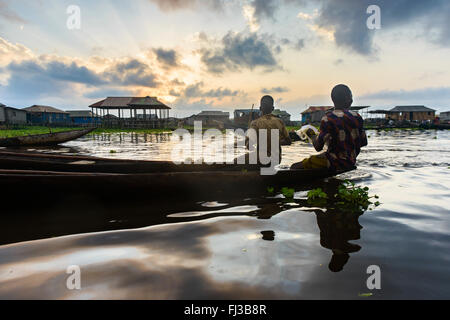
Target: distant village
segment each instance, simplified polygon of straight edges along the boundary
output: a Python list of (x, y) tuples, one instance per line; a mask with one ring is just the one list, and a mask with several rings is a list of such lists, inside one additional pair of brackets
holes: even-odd
[[(88, 109), (82, 110), (70, 110), (64, 111), (51, 106), (35, 105), (26, 108), (20, 109), (0, 104), (0, 124), (7, 125), (85, 126), (100, 126), (110, 128), (168, 128), (184, 126), (193, 126), (196, 121), (201, 121), (204, 127), (232, 128), (247, 127), (250, 121), (259, 117), (259, 109), (236, 109), (233, 113), (233, 118), (230, 117), (230, 112), (205, 110), (191, 116), (183, 118), (170, 117), (171, 108), (154, 97), (109, 97), (90, 105)], [(396, 106), (388, 110), (370, 110), (371, 106), (352, 106), (351, 109), (360, 113), (368, 125), (395, 125), (408, 123), (413, 124), (450, 124), (450, 111), (442, 112), (438, 115), (435, 110), (422, 105), (410, 105), (408, 106)], [(331, 110), (333, 106), (309, 106), (303, 111), (299, 111), (302, 121), (292, 121), (289, 113), (280, 109), (275, 109), (273, 114), (281, 119), (288, 126), (300, 126), (306, 124), (318, 124), (327, 111)]]

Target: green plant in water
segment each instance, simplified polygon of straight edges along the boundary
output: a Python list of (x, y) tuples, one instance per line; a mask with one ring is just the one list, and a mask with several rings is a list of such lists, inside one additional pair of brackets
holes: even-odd
[(283, 187), (281, 190), (281, 192), (285, 198), (289, 199), (293, 199), (295, 193), (295, 189), (290, 188), (286, 187)]
[[(380, 201), (372, 202), (371, 201), (372, 198), (376, 199), (380, 198), (377, 195), (373, 196), (369, 196), (369, 188), (356, 186), (353, 182), (346, 180), (339, 186), (337, 192), (331, 200), (338, 208), (355, 211), (366, 210), (370, 205), (374, 205), (376, 207), (380, 205)], [(318, 205), (322, 205), (329, 200), (328, 196), (321, 188), (317, 188), (312, 190), (308, 192), (308, 203)]]
[(328, 195), (320, 188), (318, 188), (316, 189), (310, 190), (307, 195), (307, 202), (311, 204), (318, 205), (318, 206), (325, 205), (328, 199)]
[(110, 150), (110, 154), (114, 154), (117, 153), (115, 150)]
[(267, 190), (269, 194), (273, 194), (275, 189), (274, 187), (267, 187)]
[(307, 196), (308, 198), (308, 200), (315, 201), (313, 200), (324, 199), (328, 199), (328, 197), (326, 193), (322, 191), (321, 187), (316, 189), (314, 189), (308, 192)]
[(337, 200), (336, 204), (339, 206), (351, 207), (359, 209), (367, 209), (370, 205), (379, 206), (381, 202), (377, 201), (375, 203), (371, 202), (372, 198), (378, 199), (379, 197), (377, 195), (373, 196), (369, 196), (369, 188), (356, 186), (353, 182), (347, 180), (338, 187), (338, 192), (335, 196), (336, 201)]

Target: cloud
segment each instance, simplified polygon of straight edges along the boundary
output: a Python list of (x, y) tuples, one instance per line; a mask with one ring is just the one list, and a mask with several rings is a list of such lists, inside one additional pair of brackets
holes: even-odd
[(189, 8), (191, 8), (195, 6), (197, 2), (196, 0), (148, 0), (153, 3), (157, 4), (160, 9), (164, 11), (171, 11)]
[(156, 4), (163, 11), (167, 12), (180, 10), (193, 9), (200, 7), (205, 7), (209, 9), (221, 10), (223, 7), (223, 5), (226, 0), (148, 0), (151, 2)]
[(52, 61), (47, 63), (41, 64), (36, 61), (30, 60), (19, 62), (13, 62), (4, 68), (7, 72), (11, 73), (12, 77), (20, 77), (27, 80), (34, 79), (40, 81), (55, 81), (79, 83), (90, 85), (98, 85), (106, 83), (100, 76), (83, 66), (79, 66), (74, 62), (67, 64), (57, 61)]
[(427, 88), (412, 90), (394, 90), (396, 91), (386, 90), (367, 94), (360, 97), (362, 99), (369, 99), (389, 101), (415, 101), (420, 104), (424, 101), (428, 101), (437, 99), (446, 100), (444, 99), (450, 100), (450, 87), (436, 87), (432, 88)]
[(226, 88), (222, 88), (220, 87), (216, 89), (204, 90), (204, 82), (198, 82), (188, 86), (183, 90), (182, 96), (186, 98), (195, 98), (199, 97), (206, 98), (218, 98), (220, 99), (224, 97), (234, 97), (243, 93), (238, 90), (233, 90)]
[(1, 37), (0, 38), (0, 66), (7, 64), (14, 60), (17, 61), (23, 60), (30, 59), (34, 57), (32, 51), (23, 45), (19, 44), (14, 44)]
[(124, 97), (130, 96), (134, 96), (134, 91), (130, 90), (126, 90), (118, 88), (107, 88), (105, 89), (97, 89), (88, 93), (84, 94), (84, 97), (90, 99), (103, 99), (106, 97), (111, 97), (126, 96)]
[(230, 32), (223, 37), (220, 48), (213, 49), (201, 49), (201, 60), (207, 68), (209, 72), (219, 74), (228, 71), (238, 71), (242, 69), (248, 69), (252, 70), (258, 67), (265, 67), (267, 71), (277, 67), (277, 62), (274, 56), (276, 49), (266, 37), (263, 38), (255, 33), (234, 33)]
[(125, 62), (121, 62), (117, 63), (104, 72), (103, 75), (109, 82), (116, 85), (131, 86), (139, 86), (151, 88), (155, 88), (160, 85), (155, 74), (153, 74), (152, 70), (149, 65), (140, 61), (136, 59), (130, 59)]
[(278, 5), (278, 1), (274, 0), (253, 0), (250, 5), (254, 8), (254, 16), (258, 19), (265, 17), (265, 18), (274, 19), (274, 13), (276, 12)]
[(291, 91), (288, 89), (290, 88), (282, 87), (272, 87), (274, 88), (266, 89), (268, 88), (263, 88), (261, 91), (261, 93), (265, 94), (278, 93), (283, 93)]
[(255, 8), (249, 5), (244, 5), (242, 8), (242, 12), (244, 17), (251, 32), (257, 32), (260, 28), (260, 26), (259, 21), (255, 15)]
[(276, 21), (276, 15), (280, 8), (287, 5), (292, 5), (304, 9), (311, 5), (318, 7), (312, 14), (301, 12), (296, 16), (308, 22), (310, 29), (320, 35), (324, 35), (341, 47), (361, 55), (372, 56), (378, 52), (374, 40), (377, 31), (367, 29), (367, 20), (369, 16), (366, 9), (371, 5), (378, 5), (381, 9), (381, 15), (382, 31), (408, 25), (410, 31), (418, 34), (427, 40), (439, 46), (450, 47), (450, 18), (450, 0), (431, 0), (427, 1), (419, 0), (325, 0), (318, 1), (308, 0), (252, 0), (246, 4), (245, 17), (250, 27), (257, 30), (263, 19)]
[(23, 24), (27, 22), (22, 18), (19, 15), (9, 8), (9, 6), (5, 0), (0, 0), (0, 17), (11, 22), (20, 23), (21, 23)]
[(182, 81), (181, 81), (177, 78), (173, 79), (170, 82), (171, 85), (176, 86), (183, 86), (186, 84)]
[(305, 46), (305, 40), (303, 39), (299, 39), (295, 44), (294, 48), (299, 51), (301, 51)]
[(374, 37), (376, 31), (368, 29), (366, 23), (369, 16), (366, 11), (369, 5), (378, 5), (381, 9), (381, 17), (382, 29), (389, 29), (408, 24), (411, 30), (417, 29), (427, 39), (442, 46), (450, 46), (450, 35), (448, 32), (450, 25), (448, 18), (450, 14), (450, 2), (446, 0), (432, 0), (428, 1), (416, 0), (398, 0), (394, 1), (386, 0), (343, 0), (339, 1), (329, 0), (324, 0), (321, 8), (314, 22), (318, 28), (327, 30), (332, 32), (337, 45), (348, 49), (362, 55), (373, 55), (378, 52), (374, 43)]
[(246, 6), (248, 7), (247, 12), (252, 13), (251, 17), (246, 17), (249, 18), (256, 24), (260, 25), (258, 24), (264, 19), (268, 19), (274, 21), (276, 20), (275, 17), (278, 10), (284, 5), (293, 5), (302, 6), (306, 4), (308, 0), (251, 0)]
[[(118, 94), (129, 93), (138, 86), (148, 88), (158, 87), (159, 83), (148, 65), (135, 59), (130, 59), (120, 62), (113, 62), (105, 71), (97, 72), (75, 62), (68, 62), (51, 59), (47, 56), (32, 60), (26, 60), (18, 62), (13, 61), (4, 67), (0, 68), (0, 72), (8, 74), (7, 85), (0, 87), (0, 94), (5, 97), (12, 100), (24, 100), (28, 101), (49, 98), (59, 98), (67, 96), (74, 96), (75, 92), (80, 92), (80, 97), (88, 98), (92, 97), (97, 98), (103, 93), (117, 92)], [(95, 91), (88, 92), (93, 87)]]
[(178, 54), (175, 50), (171, 49), (167, 50), (160, 48), (156, 49), (153, 49), (153, 51), (157, 57), (157, 61), (167, 68), (173, 68), (179, 66), (179, 62), (178, 61), (179, 59)]

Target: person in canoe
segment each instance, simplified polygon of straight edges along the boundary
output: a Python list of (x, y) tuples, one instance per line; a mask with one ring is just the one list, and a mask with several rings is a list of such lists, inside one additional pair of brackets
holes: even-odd
[(307, 131), (307, 135), (312, 139), (315, 149), (319, 152), (323, 150), (325, 145), (328, 146), (326, 151), (318, 155), (314, 155), (302, 161), (291, 166), (291, 169), (312, 169), (327, 168), (332, 171), (345, 171), (350, 170), (355, 167), (356, 159), (359, 154), (362, 147), (367, 146), (368, 143), (366, 134), (363, 128), (363, 118), (356, 112), (349, 110), (353, 102), (353, 96), (349, 87), (345, 85), (341, 84), (333, 88), (331, 95), (335, 108), (327, 113), (321, 120), (320, 131), (318, 136), (311, 129)]
[[(244, 163), (249, 164), (249, 159), (256, 158), (258, 164), (261, 164), (260, 153), (259, 155), (260, 147), (260, 138), (261, 130), (267, 130), (267, 140), (265, 141), (267, 149), (267, 156), (272, 157), (272, 137), (271, 139), (272, 130), (279, 130), (279, 142), (277, 147), (279, 152), (278, 163), (281, 163), (281, 145), (291, 145), (292, 142), (285, 125), (281, 119), (271, 113), (274, 111), (274, 101), (273, 97), (267, 95), (261, 98), (260, 109), (261, 117), (252, 121), (249, 126), (249, 131), (246, 138), (246, 146), (251, 152), (242, 157), (236, 159), (237, 163), (241, 164)], [(256, 133), (256, 137), (252, 139), (249, 138), (249, 132), (253, 132), (252, 131)], [(251, 145), (255, 143), (256, 141), (256, 147)]]

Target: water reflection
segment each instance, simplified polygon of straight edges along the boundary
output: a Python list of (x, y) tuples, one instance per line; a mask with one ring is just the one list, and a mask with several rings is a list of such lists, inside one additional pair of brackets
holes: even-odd
[[(293, 200), (264, 196), (248, 199), (210, 199), (207, 194), (200, 203), (164, 202), (137, 202), (131, 206), (116, 199), (95, 203), (95, 195), (88, 201), (95, 205), (85, 206), (86, 199), (73, 199), (70, 206), (55, 199), (50, 200), (52, 210), (35, 208), (27, 215), (21, 215), (19, 206), (14, 213), (2, 212), (2, 229), (0, 235), (4, 244), (26, 240), (47, 239), (0, 246), (0, 298), (101, 299), (336, 299), (364, 299), (357, 294), (368, 292), (366, 268), (370, 265), (381, 266), (383, 286), (370, 299), (444, 299), (450, 297), (448, 274), (450, 267), (450, 217), (448, 208), (450, 179), (450, 132), (369, 132), (369, 146), (358, 158), (359, 169), (346, 176), (370, 188), (370, 193), (379, 195), (383, 205), (372, 211), (342, 211), (330, 203), (320, 205), (307, 203), (304, 192), (298, 192)], [(171, 141), (143, 135), (129, 135), (114, 135), (93, 140), (89, 137), (66, 144), (61, 148), (48, 148), (46, 152), (70, 152), (99, 156), (155, 160), (170, 160)], [(65, 286), (67, 265), (79, 264), (83, 272), (82, 291), (70, 293)], [(283, 163), (287, 165), (314, 152), (312, 148), (303, 142), (284, 149)], [(332, 179), (322, 187), (330, 194), (335, 193), (335, 185)], [(109, 150), (116, 150), (118, 154), (110, 154)]]
[(345, 265), (348, 261), (350, 257), (350, 253), (358, 252), (361, 248), (361, 246), (347, 242), (347, 241), (360, 239), (360, 231), (362, 227), (359, 223), (359, 215), (351, 212), (325, 212), (320, 211), (316, 212), (317, 222), (320, 232), (320, 242), (321, 246), (332, 251), (332, 257), (328, 268), (333, 272), (337, 272), (342, 271)]

